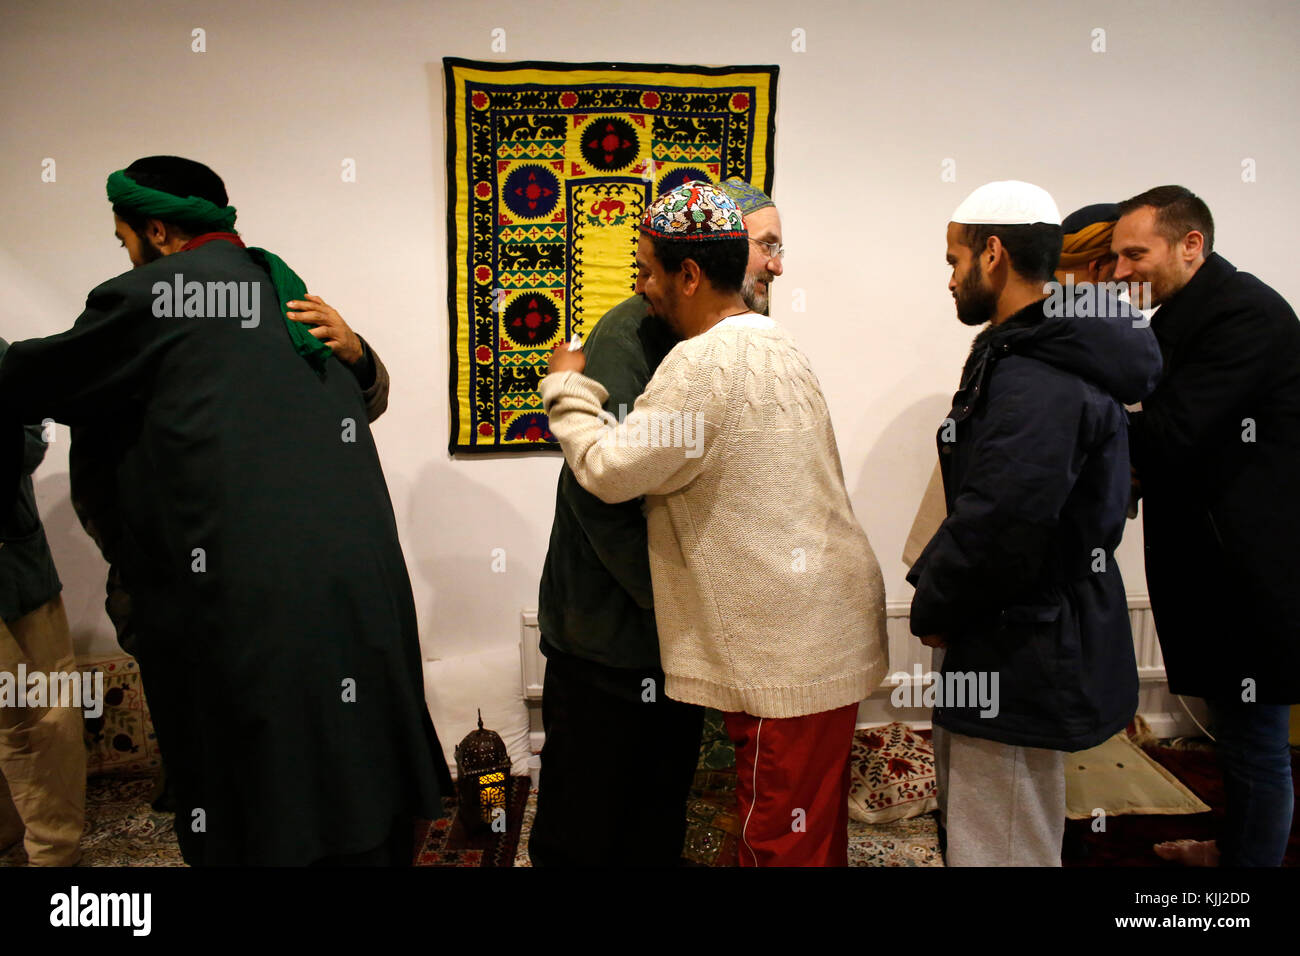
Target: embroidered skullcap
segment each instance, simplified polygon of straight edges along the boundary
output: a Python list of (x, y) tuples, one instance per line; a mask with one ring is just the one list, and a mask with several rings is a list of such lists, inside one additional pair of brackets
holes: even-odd
[(719, 184), (719, 188), (729, 196), (736, 204), (743, 216), (747, 216), (760, 209), (775, 205), (772, 199), (760, 190), (739, 177), (732, 177)]
[(1023, 181), (1010, 180), (987, 183), (977, 188), (957, 207), (950, 221), (958, 223), (977, 225), (1014, 225), (1040, 223), (1061, 225), (1061, 218), (1057, 205), (1049, 193), (1040, 187)]
[(741, 211), (734, 201), (721, 189), (706, 182), (692, 181), (664, 193), (647, 210), (641, 225), (641, 231), (652, 236), (673, 240), (716, 240), (748, 237)]

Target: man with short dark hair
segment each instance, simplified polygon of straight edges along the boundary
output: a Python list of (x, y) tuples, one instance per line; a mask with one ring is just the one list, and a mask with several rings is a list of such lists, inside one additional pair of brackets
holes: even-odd
[[(117, 562), (123, 530), (117, 507), (116, 468), (117, 448), (129, 438), (118, 431), (125, 423), (105, 415), (97, 421), (70, 428), (69, 485), (71, 502), (78, 519), (108, 565), (105, 584), (105, 610), (122, 648), (134, 656), (137, 637), (131, 613), (131, 594), (125, 589)], [(339, 313), (319, 296), (304, 294), (303, 299), (286, 302), (287, 317), (302, 324), (312, 336), (323, 342), (355, 377), (365, 403), (367, 420), (373, 422), (386, 411), (390, 387), (389, 372), (371, 346), (350, 328)], [(224, 186), (207, 167), (174, 157), (146, 157), (132, 163), (127, 171), (135, 184), (197, 195), (224, 195)], [(129, 238), (133, 266), (139, 267), (160, 257), (163, 252), (148, 239), (150, 231), (168, 224), (151, 225), (149, 218), (129, 203), (114, 203), (115, 234), (125, 249)], [(162, 756), (155, 808), (173, 810), (173, 796), (166, 772), (166, 755)], [(199, 235), (206, 230), (202, 223), (169, 224), (184, 235)]]
[(1213, 252), (1214, 226), (1207, 204), (1184, 187), (1167, 184), (1123, 201), (1112, 241), (1118, 281), (1150, 282), (1156, 311), (1151, 323), (1164, 358), (1164, 378), (1129, 421), (1132, 458), (1142, 492), (1148, 586), (1171, 692), (1206, 698), (1224, 776), (1227, 811), (1218, 842), (1163, 845), (1156, 850), (1167, 858), (1198, 865), (1278, 866), (1285, 855), (1295, 799), (1288, 739), (1289, 705), (1300, 703), (1300, 499), (1295, 490), (1300, 474), (1300, 323), (1290, 305), (1270, 287)]
[(847, 865), (848, 761), (858, 702), (878, 686), (887, 666), (882, 576), (867, 539), (852, 512), (824, 397), (804, 355), (772, 320), (754, 313), (741, 295), (751, 245), (740, 210), (724, 191), (708, 184), (692, 182), (662, 195), (646, 212), (637, 249), (637, 290), (682, 341), (669, 352), (622, 425), (604, 419), (605, 388), (583, 374), (583, 354), (557, 345), (540, 388), (551, 426), (579, 483), (603, 501), (613, 503), (645, 497), (656, 622), (668, 697), (721, 710), (735, 748), (741, 865)]
[(1103, 316), (1051, 315), (1044, 287), (1057, 268), (1062, 238), (1059, 213), (1049, 193), (1032, 184), (1007, 180), (983, 185), (963, 200), (948, 225), (946, 258), (953, 271), (949, 284), (961, 323), (988, 326), (975, 337), (949, 417), (940, 426), (937, 440), (948, 514), (906, 577), (916, 588), (911, 607), (910, 629), (936, 650), (940, 673), (933, 719), (936, 772), (949, 866), (1059, 866), (1066, 808), (1063, 753), (1093, 747), (1124, 727), (1136, 711), (1138, 680), (1123, 582), (1113, 556), (1123, 531), (1130, 476), (1123, 404), (1138, 401), (1153, 388), (1159, 371), (1159, 350), (1138, 314), (1111, 302)]
[[(136, 632), (134, 648), (175, 797), (177, 838), (187, 863), (197, 864), (410, 864), (414, 817), (436, 818), (451, 781), (425, 705), (413, 600), (390, 503), (357, 378), (326, 343), (286, 315), (288, 302), (308, 302), (304, 282), (275, 254), (243, 244), (221, 179), (204, 165), (177, 157), (151, 157), (108, 176), (119, 238), (136, 268), (94, 288), (72, 330), (12, 345), (0, 366), (0, 418), (9, 423), (53, 420), (112, 433), (113, 508), (122, 530), (113, 552)], [(144, 221), (138, 230), (121, 213)]]

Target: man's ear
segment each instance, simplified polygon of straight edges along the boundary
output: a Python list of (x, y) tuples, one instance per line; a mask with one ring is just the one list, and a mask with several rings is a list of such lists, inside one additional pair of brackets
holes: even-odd
[(168, 231), (166, 226), (160, 219), (149, 219), (146, 223), (143, 238), (153, 246), (160, 248), (165, 244), (168, 238)]
[(681, 289), (684, 295), (692, 295), (698, 289), (703, 278), (702, 271), (697, 262), (690, 258), (685, 258), (682, 263), (680, 274), (682, 284)]
[(982, 255), (984, 260), (982, 264), (985, 272), (991, 273), (1002, 265), (1007, 260), (1007, 255), (999, 237), (995, 235), (989, 237)]

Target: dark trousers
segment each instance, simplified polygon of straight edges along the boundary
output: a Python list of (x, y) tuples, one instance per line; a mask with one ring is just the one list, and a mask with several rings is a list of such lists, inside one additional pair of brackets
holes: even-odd
[(1206, 700), (1225, 786), (1226, 814), (1218, 844), (1221, 855), (1220, 866), (1281, 866), (1289, 839), (1296, 797), (1288, 742), (1290, 706), (1248, 702), (1228, 698)]
[(671, 866), (679, 864), (686, 831), (686, 803), (698, 760), (704, 708), (669, 700), (656, 681), (653, 701), (642, 700), (639, 682), (628, 682), (628, 692), (621, 695), (591, 681), (589, 672), (579, 672), (556, 657), (548, 659), (543, 690), (543, 723), (545, 732), (536, 815), (529, 840), (529, 855), (533, 866)]

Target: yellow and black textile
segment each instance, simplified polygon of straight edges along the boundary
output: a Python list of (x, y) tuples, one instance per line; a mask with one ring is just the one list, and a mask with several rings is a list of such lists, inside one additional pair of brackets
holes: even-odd
[(444, 59), (447, 127), (451, 452), (490, 452), (556, 447), (537, 390), (553, 347), (576, 332), (586, 335), (601, 315), (633, 293), (638, 226), (647, 206), (661, 193), (692, 179), (717, 183), (735, 175), (771, 194), (777, 66), (704, 67), (632, 64), (513, 63)]

